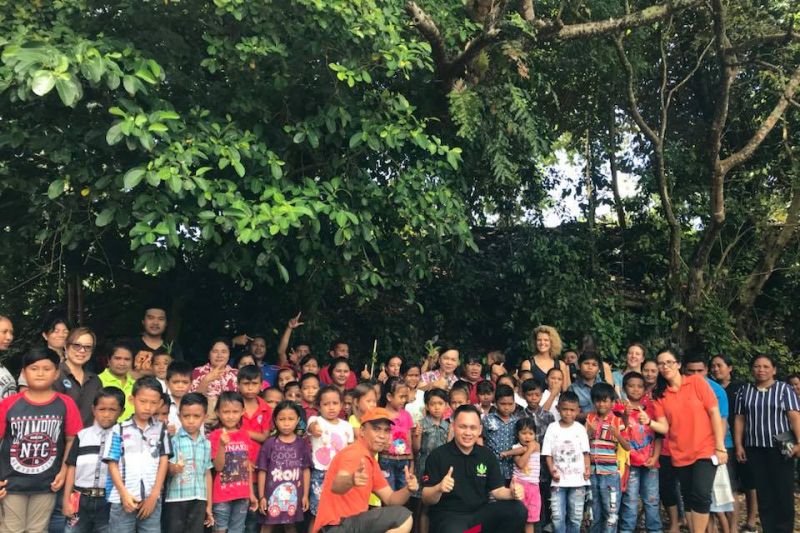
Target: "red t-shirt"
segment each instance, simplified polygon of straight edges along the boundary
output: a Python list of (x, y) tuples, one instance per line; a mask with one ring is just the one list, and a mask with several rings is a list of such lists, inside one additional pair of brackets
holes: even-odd
[[(320, 371), (318, 375), (321, 383), (328, 385), (333, 384), (330, 374), (330, 365), (325, 365)], [(356, 373), (351, 369), (350, 373), (345, 384), (345, 389), (351, 389), (355, 388), (357, 384), (357, 380)]]
[[(253, 414), (249, 415), (245, 408), (241, 421), (240, 430), (261, 433), (267, 433), (271, 427), (272, 409), (261, 397), (255, 397), (258, 403), (258, 407)], [(249, 438), (250, 442), (250, 447), (248, 455), (252, 464), (256, 463), (262, 443)]]
[(669, 450), (673, 465), (678, 467), (690, 465), (700, 459), (709, 459), (715, 452), (715, 442), (708, 409), (719, 406), (715, 395), (702, 375), (683, 376), (681, 386), (677, 390), (667, 387), (663, 397), (653, 401), (655, 418), (665, 417), (669, 424), (669, 430), (666, 438), (669, 442)]
[(50, 484), (61, 469), (67, 438), (76, 436), (83, 426), (80, 413), (75, 403), (69, 396), (55, 392), (49, 400), (41, 403), (32, 402), (24, 392), (6, 398), (0, 404), (0, 479), (8, 481), (6, 488), (9, 493), (20, 493), (25, 494), (49, 492)]
[[(341, 524), (341, 519), (357, 515), (367, 511), (370, 494), (387, 486), (388, 484), (374, 456), (358, 438), (354, 443), (339, 451), (333, 459), (323, 482), (317, 515), (312, 533), (316, 533), (323, 526)], [(337, 494), (332, 491), (332, 486), (335, 474), (341, 470), (354, 474), (360, 467), (362, 459), (365, 465), (365, 471), (368, 477), (367, 485), (359, 487), (355, 486), (343, 494)]]
[[(224, 467), (221, 471), (217, 471), (214, 477), (212, 489), (212, 503), (219, 503), (249, 498), (251, 487), (249, 453), (251, 440), (246, 431), (241, 429), (228, 433), (230, 441), (225, 448), (225, 460)], [(211, 457), (213, 462), (219, 449), (222, 429), (216, 429), (209, 434), (208, 438), (211, 445)]]

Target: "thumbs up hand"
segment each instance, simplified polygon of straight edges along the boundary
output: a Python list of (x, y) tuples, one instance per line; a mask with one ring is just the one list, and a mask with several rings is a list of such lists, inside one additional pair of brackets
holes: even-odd
[(404, 469), (406, 484), (409, 491), (415, 491), (419, 490), (419, 485), (416, 477), (413, 472), (411, 472), (407, 464)]
[(369, 380), (372, 377), (367, 364), (365, 364), (363, 369), (360, 374), (361, 378), (365, 380)]
[(454, 489), (453, 467), (451, 466), (439, 485), (441, 493), (449, 493)]
[(183, 454), (178, 452), (178, 461), (175, 463), (170, 463), (168, 468), (169, 474), (173, 476), (183, 474), (185, 465)]
[(222, 446), (226, 445), (230, 443), (230, 436), (225, 428), (222, 428), (219, 441)]
[(369, 477), (366, 471), (366, 464), (364, 458), (362, 458), (358, 469), (353, 475), (353, 485), (358, 487), (367, 485)]

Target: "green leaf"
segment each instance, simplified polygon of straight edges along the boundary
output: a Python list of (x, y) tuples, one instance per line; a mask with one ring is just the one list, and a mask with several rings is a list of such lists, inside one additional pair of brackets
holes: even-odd
[(118, 143), (123, 137), (122, 126), (123, 122), (119, 122), (110, 127), (106, 135), (106, 140), (108, 144), (112, 146)]
[(148, 127), (148, 131), (160, 133), (167, 132), (169, 129), (165, 124), (156, 122), (157, 123), (151, 123)]
[(56, 83), (56, 78), (52, 72), (43, 70), (39, 70), (33, 74), (31, 82), (31, 89), (37, 96), (43, 96), (52, 90)]
[(123, 181), (124, 189), (128, 190), (132, 189), (138, 185), (141, 181), (145, 174), (145, 170), (142, 168), (135, 168), (129, 170), (124, 176)]
[(137, 89), (137, 82), (136, 78), (130, 75), (125, 75), (122, 81), (124, 88), (129, 95), (135, 96)]
[(240, 177), (244, 177), (245, 173), (245, 167), (238, 161), (234, 161), (233, 160), (232, 165), (234, 169), (239, 176)]
[(56, 198), (61, 195), (64, 191), (65, 184), (65, 180), (61, 179), (55, 179), (50, 185), (47, 192), (48, 198), (52, 200)]
[(69, 107), (74, 107), (79, 100), (82, 94), (81, 88), (74, 76), (70, 76), (68, 79), (59, 78), (56, 82), (56, 88), (62, 102)]
[(363, 132), (358, 132), (352, 135), (349, 141), (349, 146), (351, 149), (356, 147), (362, 143), (363, 141)]
[(107, 207), (98, 214), (96, 218), (96, 226), (103, 227), (109, 224), (114, 218), (115, 210), (113, 207)]
[(272, 175), (274, 179), (279, 179), (282, 177), (283, 173), (281, 165), (280, 165), (276, 163), (271, 163), (270, 166), (270, 170)]
[(276, 261), (276, 265), (278, 269), (280, 275), (284, 282), (287, 283), (289, 282), (289, 275), (288, 271), (285, 267), (280, 261)]

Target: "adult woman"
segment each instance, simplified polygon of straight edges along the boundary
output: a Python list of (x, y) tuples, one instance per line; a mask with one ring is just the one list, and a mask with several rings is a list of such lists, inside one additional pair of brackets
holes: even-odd
[(624, 399), (625, 395), (623, 387), (623, 381), (624, 375), (630, 372), (642, 373), (642, 365), (645, 359), (646, 349), (641, 343), (636, 342), (629, 345), (627, 349), (626, 360), (626, 368), (622, 371), (615, 370), (612, 373), (613, 384), (618, 395)]
[[(738, 392), (744, 385), (744, 381), (733, 381), (733, 365), (729, 357), (724, 355), (715, 355), (709, 362), (710, 373), (713, 379), (725, 390), (729, 406), (729, 426), (732, 435), (733, 431), (735, 400)], [(749, 467), (733, 460), (727, 462), (732, 487), (735, 491), (745, 493), (747, 506), (747, 519), (744, 529), (748, 531), (756, 531), (755, 523), (757, 510), (756, 497), (752, 476)], [(738, 499), (734, 504), (734, 512), (728, 520), (734, 533), (738, 530)], [(735, 453), (735, 448), (728, 448), (729, 457), (733, 457)]]
[(202, 366), (195, 368), (192, 374), (191, 391), (203, 394), (207, 397), (216, 400), (223, 391), (237, 391), (237, 371), (229, 365), (231, 347), (228, 340), (224, 338), (218, 338), (213, 340), (208, 354), (209, 362)]
[(63, 317), (49, 317), (44, 323), (42, 329), (41, 334), (48, 348), (59, 354), (63, 362), (65, 357), (65, 350), (70, 329), (66, 321)]
[(737, 461), (749, 463), (754, 478), (762, 527), (765, 533), (792, 532), (794, 519), (793, 480), (794, 470), (791, 463), (782, 453), (781, 445), (776, 439), (777, 435), (793, 433), (795, 443), (791, 450), (792, 457), (800, 457), (800, 401), (796, 393), (785, 383), (776, 380), (777, 366), (775, 359), (767, 355), (756, 355), (749, 364), (755, 383), (744, 385), (737, 396), (735, 407), (734, 437)]
[(520, 366), (520, 370), (528, 370), (534, 373), (534, 378), (539, 380), (541, 383), (545, 383), (548, 371), (552, 368), (557, 366), (561, 368), (564, 379), (562, 391), (566, 391), (569, 387), (571, 383), (569, 370), (566, 364), (558, 359), (562, 349), (562, 342), (560, 336), (554, 327), (545, 325), (541, 325), (534, 330), (534, 339), (537, 352), (529, 359), (523, 360)]
[(666, 348), (656, 356), (660, 375), (653, 393), (654, 417), (652, 421), (645, 411), (641, 411), (639, 417), (641, 423), (649, 426), (658, 433), (666, 434), (671, 456), (681, 487), (684, 504), (692, 526), (691, 531), (704, 532), (708, 524), (712, 489), (716, 471), (712, 456), (721, 464), (726, 464), (728, 457), (724, 442), (724, 432), (718, 404), (712, 389), (702, 375), (682, 376), (681, 363), (675, 351)]
[(645, 390), (647, 395), (651, 395), (657, 381), (658, 373), (658, 367), (656, 361), (650, 360), (646, 360), (642, 365), (642, 370), (641, 372), (645, 381)]
[(312, 354), (308, 354), (302, 358), (299, 363), (301, 374), (309, 373), (318, 374), (320, 370), (320, 365), (319, 358)]
[(84, 427), (90, 427), (94, 422), (94, 417), (92, 409), (96, 394), (103, 386), (96, 373), (86, 368), (87, 364), (91, 359), (96, 343), (96, 336), (90, 328), (80, 327), (71, 331), (66, 340), (65, 358), (60, 367), (59, 377), (53, 386), (56, 391), (70, 396), (75, 402), (79, 409)]
[[(0, 400), (17, 393), (17, 388), (16, 381), (8, 370), (0, 363)], [(0, 352), (8, 350), (14, 338), (14, 330), (13, 325), (9, 318), (0, 315)]]
[(347, 388), (347, 383), (351, 373), (351, 369), (349, 361), (347, 357), (338, 357), (333, 360), (330, 366), (330, 372), (332, 383), (335, 386), (343, 393)]
[(455, 372), (459, 364), (459, 351), (453, 348), (443, 348), (438, 357), (438, 369), (422, 373), (420, 381), (419, 389), (425, 391), (434, 388), (449, 390), (458, 379)]

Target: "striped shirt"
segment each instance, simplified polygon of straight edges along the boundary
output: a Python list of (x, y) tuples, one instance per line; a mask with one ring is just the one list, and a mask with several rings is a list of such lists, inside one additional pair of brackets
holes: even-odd
[(183, 473), (172, 476), (168, 485), (165, 501), (170, 502), (197, 500), (207, 501), (209, 495), (206, 494), (206, 473), (212, 469), (211, 447), (209, 441), (201, 432), (195, 440), (181, 427), (172, 439), (173, 455), (169, 462), (176, 464), (182, 461), (184, 465)]
[[(171, 445), (164, 424), (154, 419), (150, 420), (146, 428), (142, 429), (137, 426), (133, 417), (113, 427), (111, 439), (107, 439), (106, 444), (102, 451), (102, 459), (107, 462), (118, 462), (121, 475), (125, 487), (131, 495), (142, 500), (148, 497), (154, 487), (161, 456), (171, 456)], [(112, 482), (109, 475), (106, 486), (107, 500), (112, 503), (121, 503), (119, 492)]]
[(102, 428), (99, 424), (96, 423), (80, 431), (72, 445), (69, 455), (65, 461), (67, 465), (75, 467), (74, 486), (80, 488), (105, 488), (108, 477), (108, 467), (101, 457), (101, 452), (112, 433), (112, 428)]
[(776, 381), (772, 386), (765, 390), (760, 390), (753, 384), (748, 383), (742, 387), (736, 398), (735, 414), (745, 416), (744, 439), (744, 445), (750, 447), (778, 447), (773, 437), (791, 429), (788, 418), (788, 411), (800, 411), (800, 400), (792, 387), (782, 381)]
[(619, 472), (616, 453), (617, 449), (617, 441), (612, 429), (615, 424), (620, 432), (624, 430), (624, 422), (611, 411), (603, 417), (595, 413), (589, 413), (585, 424), (594, 426), (594, 431), (589, 434), (591, 469), (592, 474), (604, 475), (615, 474)]

